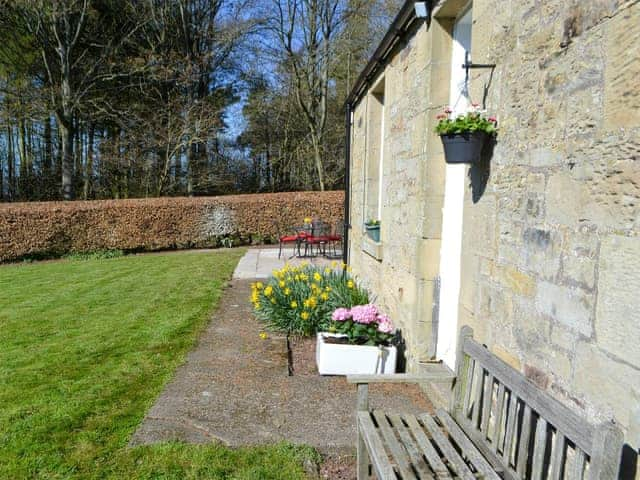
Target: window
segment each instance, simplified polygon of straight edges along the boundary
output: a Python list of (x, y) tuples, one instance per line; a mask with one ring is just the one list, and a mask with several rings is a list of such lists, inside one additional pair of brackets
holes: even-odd
[(384, 151), (384, 127), (385, 113), (384, 109), (385, 91), (385, 81), (382, 77), (371, 91), (368, 100), (368, 120), (367, 143), (367, 152), (365, 172), (365, 216), (364, 221), (375, 220), (380, 220), (382, 212), (382, 185), (383, 175), (382, 175)]

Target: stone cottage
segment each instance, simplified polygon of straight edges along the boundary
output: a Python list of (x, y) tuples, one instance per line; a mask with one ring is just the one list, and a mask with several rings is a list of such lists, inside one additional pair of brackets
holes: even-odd
[[(639, 0), (442, 0), (405, 3), (348, 98), (349, 223), (348, 260), (355, 273), (365, 280), (404, 333), (408, 370), (417, 371), (427, 362), (441, 360), (453, 367), (457, 332), (464, 323), (472, 326), (478, 341), (562, 402), (595, 421), (614, 418), (626, 432), (625, 475), (633, 479), (640, 440), (640, 8)], [(495, 144), (485, 147), (482, 161), (474, 166), (445, 164), (441, 140), (434, 132), (437, 115), (447, 106), (460, 113), (475, 101), (498, 120), (499, 132)], [(381, 219), (380, 242), (366, 234), (365, 221)]]

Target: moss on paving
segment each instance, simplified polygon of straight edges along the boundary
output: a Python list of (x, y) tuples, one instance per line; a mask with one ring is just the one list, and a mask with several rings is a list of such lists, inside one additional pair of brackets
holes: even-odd
[(131, 448), (127, 446), (130, 437), (205, 325), (243, 250), (226, 250), (213, 253), (184, 253), (3, 266), (0, 272), (0, 478), (128, 478), (296, 479), (304, 477), (301, 463), (315, 455), (311, 449), (284, 444), (255, 448), (231, 449), (217, 445), (190, 445), (177, 442)]

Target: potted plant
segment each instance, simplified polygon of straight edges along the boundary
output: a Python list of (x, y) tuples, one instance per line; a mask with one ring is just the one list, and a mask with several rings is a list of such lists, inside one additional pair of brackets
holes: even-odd
[(366, 231), (369, 237), (374, 241), (378, 243), (380, 242), (380, 227), (381, 221), (372, 219), (365, 222)]
[(440, 137), (444, 147), (445, 159), (446, 163), (476, 163), (480, 158), (483, 147), (487, 138), (496, 134), (497, 130), (497, 120), (493, 117), (485, 117), (476, 103), (464, 114), (452, 116), (452, 111), (449, 107), (442, 113), (437, 116), (438, 121), (435, 130)]
[(393, 324), (387, 316), (380, 313), (375, 305), (357, 305), (349, 309), (345, 308), (337, 308), (333, 313), (327, 331), (320, 331), (317, 336), (316, 359), (319, 373), (323, 375), (375, 374), (384, 374), (395, 373), (397, 354), (397, 348), (391, 343), (395, 337)]

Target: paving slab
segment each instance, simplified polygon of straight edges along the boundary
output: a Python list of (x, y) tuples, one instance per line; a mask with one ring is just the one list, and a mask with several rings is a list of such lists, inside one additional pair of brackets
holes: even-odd
[(292, 253), (292, 248), (288, 247), (284, 250), (280, 258), (278, 258), (279, 249), (276, 247), (260, 247), (249, 249), (237, 265), (233, 275), (233, 279), (264, 279), (270, 277), (273, 270), (284, 268), (285, 264), (298, 265), (304, 262), (322, 266), (331, 264), (332, 260), (321, 256), (309, 257), (291, 257)]
[[(285, 337), (270, 334), (265, 341), (259, 337), (264, 328), (252, 315), (249, 300), (250, 280), (233, 280), (223, 294), (219, 308), (193, 350), (147, 414), (131, 441), (133, 445), (175, 440), (197, 443), (220, 442), (230, 446), (262, 444), (286, 440), (294, 443), (311, 445), (326, 454), (353, 453), (356, 437), (354, 408), (356, 404), (355, 387), (346, 383), (344, 377), (321, 377), (316, 372), (314, 362), (314, 342), (310, 339), (296, 341), (293, 348), (294, 376), (288, 376), (287, 347)], [(371, 387), (371, 406), (415, 413), (432, 409), (429, 403), (416, 386), (400, 385), (380, 385)]]

